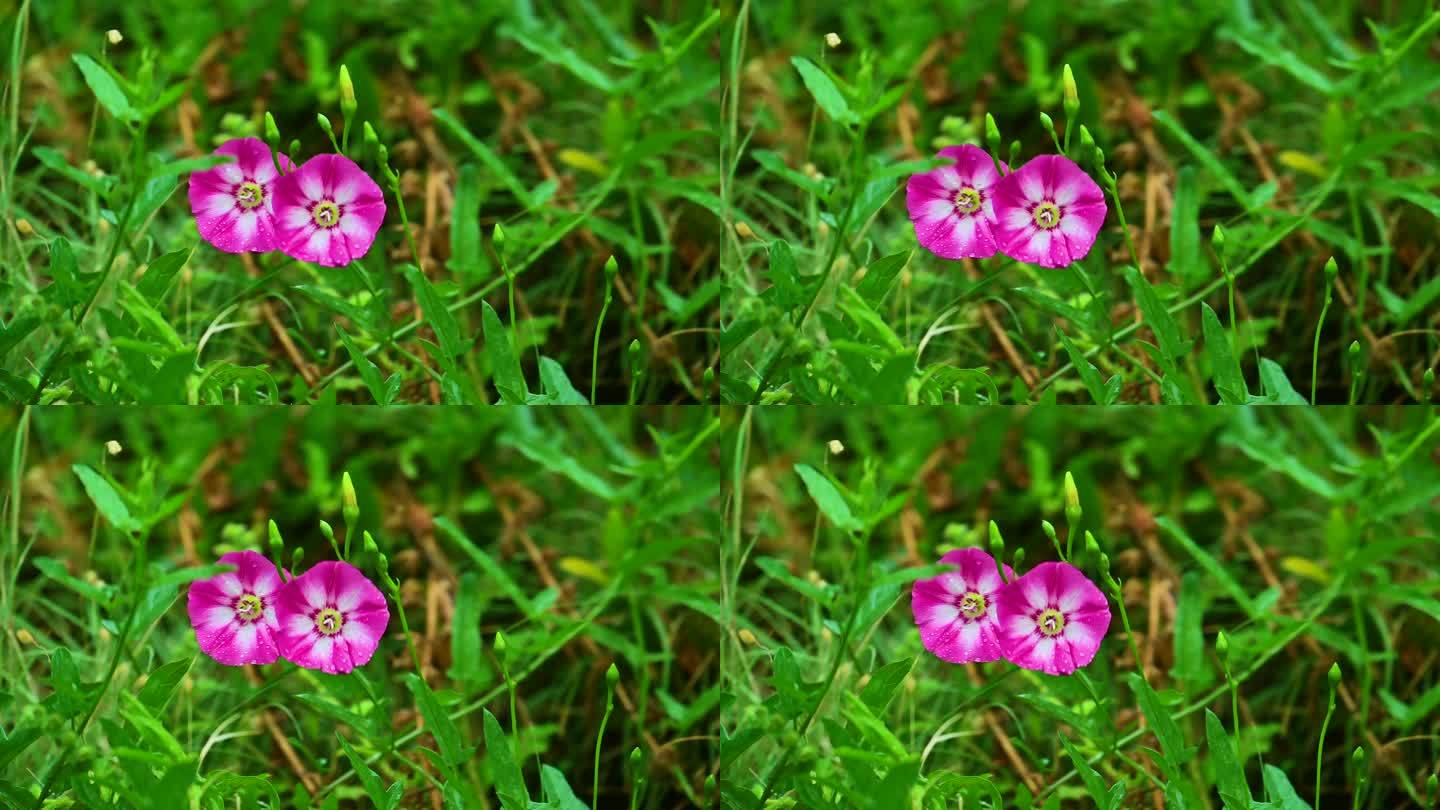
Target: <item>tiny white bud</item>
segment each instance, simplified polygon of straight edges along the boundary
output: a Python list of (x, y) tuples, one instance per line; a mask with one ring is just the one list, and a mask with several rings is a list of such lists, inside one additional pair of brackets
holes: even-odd
[(832, 48), (838, 48), (841, 44), (841, 39), (837, 33), (832, 32), (825, 35), (825, 41), (828, 47)]
[(106, 33), (106, 38), (110, 45), (119, 45), (123, 40), (123, 35), (116, 29), (109, 29)]
[(833, 439), (828, 442), (827, 446), (831, 454), (838, 455), (844, 452), (845, 447), (841, 441)]
[(122, 447), (118, 441), (110, 440), (105, 443), (105, 448), (108, 454), (112, 456), (117, 455), (122, 452)]

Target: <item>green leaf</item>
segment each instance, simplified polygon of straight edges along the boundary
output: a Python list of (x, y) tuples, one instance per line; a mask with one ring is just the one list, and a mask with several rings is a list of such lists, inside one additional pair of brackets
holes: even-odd
[(124, 501), (109, 481), (89, 467), (82, 464), (75, 464), (71, 468), (80, 480), (89, 497), (101, 514), (117, 529), (127, 532), (139, 532), (142, 528), (140, 523), (134, 519)]
[(165, 725), (132, 693), (121, 691), (118, 695), (121, 715), (136, 729), (153, 750), (157, 750), (166, 756), (178, 760), (185, 757), (184, 748)]
[(1268, 358), (1262, 358), (1259, 362), (1259, 374), (1265, 396), (1263, 400), (1274, 404), (1287, 405), (1305, 405), (1310, 403), (1294, 389), (1282, 367)]
[(824, 474), (805, 464), (796, 464), (794, 468), (804, 484), (810, 496), (825, 517), (836, 527), (848, 531), (859, 531), (863, 529), (862, 525), (853, 515), (847, 502), (835, 484)]
[[(81, 278), (77, 268), (77, 263), (70, 242), (63, 237), (57, 237), (50, 242), (50, 256), (49, 269), (57, 290), (61, 292), (61, 306), (68, 308), (82, 303), (88, 298), (90, 282)], [(97, 278), (94, 283), (99, 283)]]
[(1280, 810), (1311, 810), (1311, 805), (1300, 797), (1284, 772), (1275, 766), (1266, 764), (1263, 769), (1263, 778), (1267, 793), (1271, 797), (1273, 806)]
[(1183, 340), (1178, 326), (1148, 281), (1135, 267), (1127, 267), (1125, 271), (1127, 280), (1131, 286), (1145, 322), (1155, 335), (1165, 369), (1168, 374), (1178, 368), (1178, 360), (1183, 357), (1188, 350), (1188, 344)]
[(82, 73), (87, 84), (101, 105), (116, 118), (127, 123), (136, 120), (136, 112), (125, 93), (117, 81), (106, 69), (85, 54), (73, 54), (72, 59)]
[(879, 305), (887, 295), (896, 278), (907, 264), (912, 252), (908, 249), (873, 261), (867, 268), (864, 276), (857, 286), (857, 293), (872, 307)]
[(1181, 526), (1169, 518), (1161, 516), (1156, 519), (1157, 524), (1174, 538), (1212, 578), (1212, 584), (1218, 585), (1236, 601), (1251, 618), (1260, 619), (1255, 605), (1249, 595), (1232, 576), (1225, 567), (1193, 541)]
[(111, 600), (111, 591), (71, 575), (60, 561), (51, 558), (39, 557), (31, 560), (32, 564), (46, 576), (90, 601), (104, 608), (108, 608)]
[(405, 271), (423, 312), (424, 319), (433, 329), (440, 347), (447, 361), (451, 362), (465, 352), (466, 344), (461, 337), (459, 326), (455, 318), (423, 273), (412, 265), (407, 265)]
[(541, 782), (545, 792), (549, 799), (549, 806), (555, 810), (591, 810), (586, 804), (578, 798), (561, 771), (549, 765), (542, 765), (541, 772)]
[(1170, 267), (1176, 275), (1188, 281), (1204, 276), (1206, 270), (1201, 260), (1199, 219), (1200, 196), (1194, 166), (1185, 165), (1178, 171), (1171, 214), (1170, 246), (1171, 252)]
[(1207, 356), (1209, 360), (1216, 389), (1224, 404), (1246, 404), (1249, 394), (1241, 368), (1232, 350), (1227, 334), (1213, 309), (1202, 302), (1202, 324)]
[(1248, 191), (1216, 155), (1197, 141), (1185, 130), (1183, 126), (1165, 111), (1158, 109), (1154, 111), (1151, 119), (1178, 141), (1217, 179), (1244, 209), (1249, 209), (1251, 200)]
[(424, 679), (413, 673), (407, 673), (405, 677), (408, 688), (415, 697), (417, 706), (425, 722), (425, 727), (435, 739), (444, 763), (453, 772), (468, 759), (468, 753), (465, 749), (458, 728), (446, 712)]
[(769, 249), (769, 266), (767, 277), (776, 292), (775, 304), (782, 310), (793, 310), (806, 303), (805, 284), (799, 277), (795, 262), (789, 244), (783, 240), (774, 240)]
[(354, 343), (352, 339), (340, 324), (336, 322), (335, 327), (352, 361), (359, 373), (362, 380), (379, 405), (390, 405), (391, 396), (389, 387), (382, 378), (380, 370)]
[(135, 286), (142, 296), (152, 303), (158, 302), (164, 295), (174, 278), (185, 265), (192, 252), (192, 248), (184, 248), (161, 255), (149, 263), (145, 273)]
[(911, 657), (887, 664), (871, 674), (869, 680), (861, 691), (860, 698), (872, 711), (878, 714), (883, 711), (912, 668), (915, 659)]
[(858, 119), (832, 79), (826, 72), (804, 57), (798, 56), (791, 58), (791, 63), (799, 73), (807, 89), (821, 108), (835, 121), (842, 124), (857, 124)]
[(462, 122), (446, 110), (438, 108), (433, 111), (435, 119), (447, 129), (479, 158), (490, 176), (498, 178), (501, 182), (526, 209), (532, 207), (532, 199), (529, 191), (510, 168), (508, 163), (502, 159), (487, 145), (472, 135)]
[(1061, 742), (1092, 799), (1100, 810), (1105, 810), (1110, 806), (1109, 791), (1099, 773), (1093, 769), (1065, 735), (1058, 734)]
[(1208, 685), (1212, 678), (1204, 653), (1204, 636), (1203, 631), (1205, 588), (1199, 572), (1189, 571), (1182, 577), (1177, 599), (1173, 644), (1174, 648), (1174, 666), (1172, 676), (1179, 680), (1191, 691)]
[(40, 737), (42, 733), (40, 729), (28, 726), (20, 726), (6, 736), (0, 730), (0, 771), (2, 771), (31, 744)]
[(479, 218), (482, 198), (480, 167), (472, 163), (466, 163), (460, 168), (456, 182), (452, 206), (450, 231), (451, 253), (448, 265), (451, 270), (460, 274), (487, 275), (490, 268), (488, 259), (483, 249)]
[(1103, 405), (1109, 404), (1107, 387), (1098, 370), (1084, 355), (1064, 332), (1057, 327), (1056, 332), (1071, 361), (1090, 395), (1096, 404)]
[(377, 809), (390, 807), (389, 800), (380, 777), (366, 764), (364, 757), (359, 754), (345, 737), (337, 732), (336, 735), (341, 745), (364, 789)]
[(138, 694), (140, 702), (151, 712), (159, 712), (163, 711), (193, 663), (193, 657), (187, 657), (158, 667), (150, 673)]
[(468, 570), (460, 576), (455, 593), (451, 635), (452, 661), (450, 673), (452, 679), (466, 685), (477, 685), (489, 679), (482, 653), (481, 623), (484, 606), (483, 585), (485, 581), (480, 571)]
[(487, 753), (486, 758), (496, 791), (504, 810), (529, 810), (530, 798), (519, 765), (513, 755), (509, 740), (494, 715), (487, 708), (484, 712), (484, 736)]
[(1163, 766), (1168, 779), (1178, 778), (1181, 769), (1192, 757), (1195, 749), (1186, 746), (1182, 732), (1167, 708), (1146, 681), (1137, 674), (1130, 674), (1129, 686), (1136, 695), (1140, 707), (1150, 728), (1160, 742), (1163, 755)]
[(507, 596), (528, 616), (535, 616), (536, 609), (527, 594), (502, 566), (472, 542), (460, 528), (447, 517), (440, 516), (435, 518), (434, 525), (450, 537), (480, 568), (489, 583), (496, 585)]
[(509, 404), (522, 405), (527, 403), (529, 392), (516, 354), (508, 332), (501, 322), (497, 314), (488, 302), (482, 302), (482, 322), (484, 338), (495, 385), (502, 399)]
[(1251, 797), (1242, 768), (1230, 738), (1217, 716), (1206, 708), (1205, 719), (1207, 739), (1217, 786), (1225, 807), (1229, 810), (1250, 810)]

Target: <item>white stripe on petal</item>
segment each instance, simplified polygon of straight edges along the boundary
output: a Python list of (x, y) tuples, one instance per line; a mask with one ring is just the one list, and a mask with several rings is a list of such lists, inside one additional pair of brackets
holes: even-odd
[(246, 658), (252, 657), (257, 645), (258, 626), (254, 623), (245, 623), (235, 633), (232, 643), (237, 653)]
[(301, 594), (307, 604), (314, 608), (323, 608), (328, 605), (328, 601), (325, 586), (318, 576), (303, 577), (299, 582)]
[(325, 659), (325, 663), (328, 663), (328, 659), (332, 656), (334, 645), (334, 637), (326, 636), (322, 636), (314, 644), (309, 653), (312, 658), (317, 659)]
[(218, 575), (213, 581), (216, 586), (227, 596), (234, 597), (241, 595), (244, 591), (244, 587), (236, 575), (232, 572)]
[(963, 183), (962, 179), (954, 166), (944, 166), (936, 170), (933, 176), (938, 183), (946, 189), (953, 192), (959, 189)]
[(354, 176), (346, 178), (338, 183), (333, 191), (333, 198), (335, 202), (341, 205), (345, 205), (351, 203), (358, 197), (360, 190), (360, 184)]
[(219, 606), (211, 608), (204, 613), (201, 625), (205, 629), (216, 629), (228, 624), (235, 620), (235, 612), (231, 607), (225, 606)]
[(244, 172), (237, 163), (227, 163), (219, 166), (215, 169), (217, 173), (226, 183), (233, 184), (237, 184), (244, 181)]
[(323, 181), (318, 171), (301, 172), (298, 178), (298, 187), (304, 197), (311, 201), (320, 201), (324, 195)]
[(285, 628), (286, 632), (292, 635), (304, 635), (309, 633), (314, 629), (314, 624), (310, 617), (302, 614), (291, 614), (285, 618)]
[(1031, 213), (1024, 208), (1019, 206), (1006, 209), (1003, 213), (1003, 219), (1002, 223), (1008, 230), (1020, 230), (1029, 226), (1033, 221)]
[(932, 609), (929, 619), (930, 623), (941, 624), (947, 624), (955, 621), (959, 615), (958, 609), (952, 604), (943, 604), (943, 603)]
[(1045, 200), (1043, 179), (1039, 171), (1021, 171), (1018, 177), (1019, 187), (1024, 197), (1036, 204)]

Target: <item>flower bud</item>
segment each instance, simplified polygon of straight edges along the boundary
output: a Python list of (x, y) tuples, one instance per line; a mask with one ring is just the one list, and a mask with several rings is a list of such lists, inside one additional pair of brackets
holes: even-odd
[(604, 270), (606, 278), (608, 284), (613, 284), (618, 272), (618, 264), (615, 257), (612, 254), (605, 262)]
[(265, 141), (270, 147), (272, 151), (279, 151), (281, 143), (281, 137), (275, 120), (271, 112), (267, 111), (264, 116), (264, 137)]
[(33, 225), (26, 219), (22, 218), (15, 221), (14, 225), (18, 233), (22, 236), (32, 236), (35, 232)]
[(291, 571), (299, 571), (303, 567), (304, 553), (303, 547), (298, 547), (292, 552), (291, 561)]
[(118, 441), (110, 440), (105, 443), (105, 448), (108, 454), (112, 456), (118, 455), (122, 451), (122, 447)]
[(357, 106), (354, 87), (347, 66), (342, 64), (339, 70), (339, 86), (341, 108), (347, 122), (352, 118)]
[(630, 771), (633, 777), (638, 780), (642, 777), (643, 754), (638, 746), (635, 746), (630, 753), (628, 763)]
[(334, 534), (332, 526), (323, 520), (319, 520), (319, 527), (323, 537), (329, 542), (334, 543)]
[(1221, 661), (1223, 666), (1228, 666), (1229, 652), (1229, 645), (1228, 638), (1223, 630), (1218, 632), (1215, 644), (1215, 648), (1217, 655)]
[(335, 137), (333, 127), (328, 117), (322, 113), (317, 113), (316, 118), (318, 124), (322, 131), (333, 144)]
[(359, 511), (358, 500), (350, 474), (346, 470), (342, 475), (341, 487), (342, 491), (342, 513), (345, 519), (347, 527), (353, 528), (358, 520)]
[(755, 233), (749, 224), (745, 222), (737, 222), (734, 227), (736, 234), (742, 239), (750, 239), (755, 237)]
[(992, 520), (988, 523), (989, 544), (992, 555), (998, 559), (1004, 555), (1005, 546), (1003, 538), (996, 522)]
[(269, 546), (273, 555), (278, 559), (283, 552), (283, 541), (277, 525), (274, 520), (268, 520), (268, 538)]
[(1440, 797), (1440, 774), (1432, 773), (1427, 780), (1427, 796), (1429, 804), (1433, 808)]
[(627, 350), (633, 368), (638, 362), (641, 351), (641, 347), (637, 339), (632, 339)]
[(373, 556), (381, 554), (373, 535), (367, 530), (362, 533), (362, 547), (365, 554)]
[(1025, 557), (1025, 548), (1017, 548), (1013, 555), (1012, 567), (1018, 574), (1022, 568)]
[(503, 667), (508, 664), (508, 641), (502, 631), (497, 631), (495, 635), (493, 647)]
[(1337, 661), (1333, 663), (1328, 672), (1328, 678), (1329, 686), (1332, 691), (1336, 689), (1342, 678), (1342, 673)]
[(1057, 542), (1056, 529), (1048, 520), (1042, 520), (1042, 530), (1048, 540), (1053, 544)]
[(35, 645), (36, 640), (32, 633), (28, 629), (22, 628), (15, 632), (16, 641), (23, 646)]
[(1052, 118), (1046, 112), (1040, 112), (1040, 121), (1045, 132), (1053, 139), (1055, 136), (1055, 131)]
[(1333, 255), (1326, 262), (1324, 269), (1327, 285), (1334, 285), (1338, 273), (1338, 267)]
[(117, 29), (111, 28), (106, 33), (106, 38), (108, 43), (113, 46), (118, 45), (124, 40), (122, 33)]
[(1003, 141), (997, 124), (992, 114), (987, 112), (985, 116), (985, 130), (986, 144), (993, 153), (998, 153)]
[(606, 678), (607, 688), (612, 694), (618, 682), (620, 676), (616, 664), (612, 662), (606, 672)]
[(1072, 526), (1080, 521), (1083, 514), (1078, 492), (1072, 475), (1068, 470), (1064, 477), (1065, 513), (1068, 521)]
[(757, 638), (751, 630), (747, 628), (742, 628), (738, 633), (739, 640), (746, 646), (755, 646), (758, 642)]
[(1066, 63), (1063, 68), (1062, 81), (1064, 93), (1064, 107), (1067, 118), (1067, 123), (1074, 120), (1079, 111), (1080, 103), (1078, 95), (1078, 90), (1071, 67)]
[(1225, 248), (1225, 233), (1223, 227), (1217, 223), (1212, 232), (1212, 244), (1217, 254), (1224, 256)]
[(1021, 149), (1021, 143), (1018, 139), (1012, 141), (1009, 148), (1008, 157), (1008, 163), (1013, 168), (1019, 161)]
[(837, 33), (831, 32), (826, 34), (824, 38), (827, 46), (833, 49), (838, 48), (841, 44), (841, 39)]
[(827, 448), (832, 455), (838, 455), (844, 452), (845, 447), (841, 441), (837, 439), (832, 439), (827, 444)]
[(493, 227), (492, 236), (492, 240), (496, 253), (503, 256), (503, 253), (506, 239), (504, 229), (498, 221)]

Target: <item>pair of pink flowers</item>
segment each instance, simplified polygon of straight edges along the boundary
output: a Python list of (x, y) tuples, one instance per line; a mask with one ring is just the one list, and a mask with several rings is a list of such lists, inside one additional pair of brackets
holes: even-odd
[(298, 168), (283, 154), (273, 154), (264, 142), (254, 137), (228, 140), (214, 154), (233, 156), (236, 160), (190, 175), (189, 200), (201, 236), (221, 251), (231, 253), (281, 251), (292, 258), (329, 267), (343, 266), (367, 254), (383, 221), (386, 208), (380, 187), (353, 161), (340, 154), (324, 154), (313, 157)]
[(919, 243), (941, 258), (956, 260), (964, 258), (988, 258), (998, 251), (1014, 259), (1050, 268), (1064, 267), (1088, 255), (1108, 211), (1100, 187), (1072, 161), (1060, 155), (1041, 155), (1013, 172), (977, 146), (963, 145), (942, 149), (937, 157), (954, 158), (954, 164), (911, 176), (907, 184), (907, 206)]
[(1074, 566), (1064, 562), (1044, 562), (1017, 579), (1008, 565), (1003, 580), (992, 556), (977, 547), (949, 551), (940, 562), (957, 566), (955, 571), (915, 582), (912, 593), (912, 611), (926, 649), (949, 663), (991, 662), (1003, 658), (1021, 667), (1056, 675), (1069, 674), (1093, 661), (1109, 625), (1111, 617), (1107, 601), (1099, 589)]
[(236, 566), (236, 570), (194, 582), (189, 588), (187, 609), (201, 650), (219, 663), (232, 666), (274, 663), (280, 656), (302, 667), (332, 674), (347, 673), (371, 660), (388, 625), (389, 611), (382, 593), (358, 569), (346, 562), (327, 561), (318, 563), (301, 576), (284, 581), (274, 565), (264, 556), (251, 550), (224, 554), (219, 562)]

